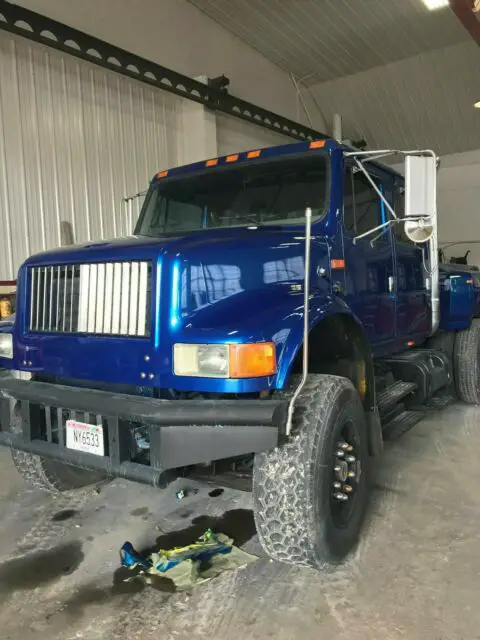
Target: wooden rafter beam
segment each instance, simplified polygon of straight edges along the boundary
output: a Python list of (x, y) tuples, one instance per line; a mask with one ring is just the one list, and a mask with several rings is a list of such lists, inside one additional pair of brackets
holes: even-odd
[(480, 46), (480, 0), (450, 0), (450, 7), (464, 27), (468, 31), (475, 42)]

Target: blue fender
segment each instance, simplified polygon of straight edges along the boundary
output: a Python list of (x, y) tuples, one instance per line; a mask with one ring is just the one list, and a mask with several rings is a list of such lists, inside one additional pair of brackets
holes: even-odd
[[(277, 365), (276, 388), (283, 389), (290, 375), (293, 364), (297, 355), (303, 344), (303, 304), (292, 313), (285, 317), (284, 327), (272, 337), (277, 346)], [(309, 322), (310, 332), (320, 323), (328, 317), (335, 315), (349, 315), (364, 333), (362, 324), (358, 318), (352, 311), (345, 301), (339, 298), (330, 296), (326, 299), (324, 295), (310, 297), (310, 309)]]

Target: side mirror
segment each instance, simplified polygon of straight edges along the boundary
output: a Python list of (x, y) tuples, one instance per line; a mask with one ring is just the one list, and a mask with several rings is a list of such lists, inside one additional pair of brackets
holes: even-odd
[(433, 154), (424, 156), (416, 155), (405, 155), (405, 216), (413, 218), (405, 222), (405, 233), (412, 242), (419, 243), (427, 242), (432, 235), (436, 221), (436, 182), (437, 160)]

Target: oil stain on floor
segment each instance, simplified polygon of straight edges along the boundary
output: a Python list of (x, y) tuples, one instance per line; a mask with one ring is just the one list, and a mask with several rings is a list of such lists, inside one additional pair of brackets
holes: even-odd
[(149, 514), (149, 510), (148, 507), (144, 506), (143, 507), (139, 507), (134, 509), (130, 511), (130, 515), (136, 517), (147, 515)]
[(207, 528), (217, 533), (222, 533), (232, 538), (236, 546), (242, 546), (255, 535), (256, 531), (253, 514), (252, 510), (244, 509), (236, 509), (225, 512), (221, 517), (216, 517), (205, 515), (199, 516), (193, 519), (191, 526), (178, 530), (165, 533), (159, 536), (152, 547), (143, 551), (143, 553), (150, 553), (160, 548), (167, 549), (175, 547), (182, 547), (192, 543), (204, 533)]
[(45, 551), (30, 553), (21, 557), (6, 561), (0, 564), (0, 595), (22, 590), (31, 590), (51, 583), (62, 576), (73, 573), (80, 565), (84, 558), (81, 543), (77, 541), (61, 545)]
[(56, 522), (60, 522), (65, 521), (72, 518), (76, 515), (77, 515), (78, 511), (74, 509), (64, 509), (66, 510), (57, 511), (59, 512), (55, 513), (51, 519)]

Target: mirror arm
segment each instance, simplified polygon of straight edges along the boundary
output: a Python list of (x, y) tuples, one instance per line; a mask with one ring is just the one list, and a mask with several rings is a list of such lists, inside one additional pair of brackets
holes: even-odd
[[(390, 225), (390, 224), (394, 224), (402, 222), (420, 220), (428, 220), (430, 216), (410, 216), (403, 218), (399, 218), (397, 217), (393, 220), (391, 219), (371, 229), (360, 235), (353, 238), (354, 244), (358, 240), (370, 235), (378, 230), (382, 229)], [(378, 238), (381, 234), (378, 234)], [(371, 241), (374, 241), (376, 238), (375, 238)]]
[(394, 210), (388, 202), (368, 172), (363, 165), (361, 161), (354, 157), (354, 161), (357, 166), (363, 173), (379, 197), (385, 205), (394, 219), (397, 219), (397, 215), (396, 215)]
[(360, 235), (353, 238), (354, 243), (358, 240), (370, 235), (376, 231), (384, 228), (394, 222), (396, 222), (393, 220), (388, 220), (388, 221), (371, 229)]

